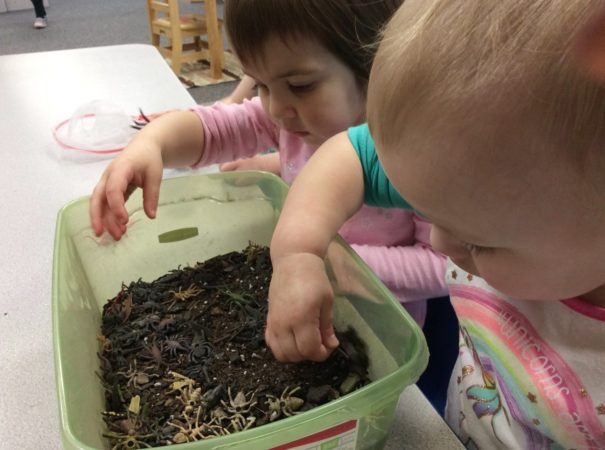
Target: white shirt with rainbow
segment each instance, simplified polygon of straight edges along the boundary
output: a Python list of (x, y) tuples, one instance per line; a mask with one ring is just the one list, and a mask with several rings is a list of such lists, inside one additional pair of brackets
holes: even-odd
[(605, 449), (605, 308), (597, 307), (577, 299), (550, 302), (513, 300), (494, 290), (482, 279), (469, 274), (448, 261), (447, 276), (452, 303), (460, 323), (459, 355), (450, 381), (445, 419), (468, 448), (492, 449), (497, 448), (526, 449)]

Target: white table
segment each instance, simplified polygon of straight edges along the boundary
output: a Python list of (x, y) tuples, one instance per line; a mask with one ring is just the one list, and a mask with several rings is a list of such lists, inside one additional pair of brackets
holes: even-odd
[[(94, 99), (111, 99), (134, 114), (139, 106), (148, 112), (190, 107), (195, 103), (155, 49), (146, 45), (117, 46), (4, 56), (0, 56), (0, 157), (0, 183), (2, 219), (0, 248), (3, 265), (0, 274), (0, 409), (0, 449), (60, 449), (58, 413), (54, 374), (51, 317), (51, 278), (56, 214), (63, 205), (73, 199), (90, 193), (108, 160), (83, 164), (58, 159), (50, 131), (53, 126), (71, 116), (77, 107)], [(430, 449), (455, 448), (460, 444), (416, 387), (412, 386), (403, 393), (387, 449), (415, 448)]]

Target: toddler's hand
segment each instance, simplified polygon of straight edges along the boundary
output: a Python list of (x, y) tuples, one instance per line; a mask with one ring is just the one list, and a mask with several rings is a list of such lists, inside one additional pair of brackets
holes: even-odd
[(324, 261), (316, 255), (305, 253), (298, 253), (280, 257), (277, 261), (273, 261), (273, 273), (269, 293), (269, 309), (265, 339), (277, 359), (284, 362), (298, 362), (303, 360), (324, 361), (339, 344), (332, 325), (333, 292), (325, 270)]
[(280, 174), (280, 164), (279, 153), (272, 153), (265, 155), (260, 155), (250, 158), (242, 159), (230, 162), (224, 163), (219, 166), (221, 171), (225, 172), (230, 171), (255, 170), (260, 170), (272, 173), (279, 176)]
[(151, 218), (155, 217), (157, 207), (163, 167), (162, 157), (160, 148), (154, 143), (147, 140), (135, 138), (121, 154), (107, 167), (93, 191), (90, 201), (89, 213), (92, 227), (96, 235), (100, 236), (104, 230), (108, 231), (114, 239), (119, 240), (126, 231), (126, 226), (128, 222), (128, 213), (125, 207), (125, 202), (133, 191), (138, 187), (143, 188), (143, 201), (145, 213)]

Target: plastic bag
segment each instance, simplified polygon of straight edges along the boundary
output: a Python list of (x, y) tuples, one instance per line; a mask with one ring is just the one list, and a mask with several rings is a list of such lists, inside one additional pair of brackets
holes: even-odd
[(61, 148), (66, 151), (62, 156), (75, 156), (102, 157), (113, 156), (122, 150), (139, 130), (133, 128), (135, 118), (129, 115), (119, 106), (107, 100), (95, 100), (80, 106), (69, 119), (58, 124), (53, 130), (53, 136)]

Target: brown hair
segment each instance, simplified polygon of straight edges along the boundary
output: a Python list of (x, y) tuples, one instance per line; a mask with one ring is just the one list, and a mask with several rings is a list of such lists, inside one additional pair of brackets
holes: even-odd
[(577, 157), (605, 143), (605, 89), (584, 74), (573, 59), (574, 37), (601, 4), (598, 0), (407, 0), (404, 6), (396, 13), (386, 29), (371, 73), (368, 96), (368, 120), (379, 151), (394, 151), (413, 141), (422, 145), (448, 145), (448, 142), (426, 141), (435, 132), (436, 139), (473, 134), (463, 145), (502, 152), (509, 145), (523, 146), (529, 150), (568, 151)]
[(350, 68), (359, 82), (366, 86), (380, 31), (399, 6), (404, 0), (226, 0), (225, 19), (228, 35), (233, 49), (242, 62), (258, 57), (263, 45), (270, 36), (277, 36), (285, 41), (298, 37), (312, 38), (327, 49)]

